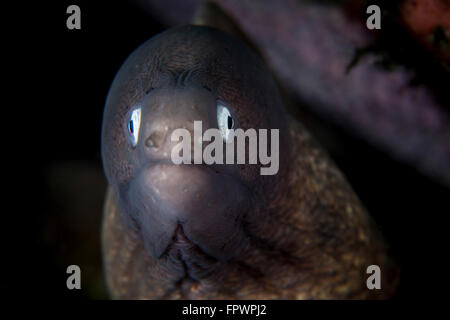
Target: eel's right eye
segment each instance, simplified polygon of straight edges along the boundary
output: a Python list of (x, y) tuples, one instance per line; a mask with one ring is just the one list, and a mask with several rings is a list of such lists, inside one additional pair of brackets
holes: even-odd
[(141, 119), (141, 107), (134, 109), (130, 117), (128, 124), (128, 131), (130, 135), (131, 143), (133, 147), (137, 145), (139, 136), (139, 132)]

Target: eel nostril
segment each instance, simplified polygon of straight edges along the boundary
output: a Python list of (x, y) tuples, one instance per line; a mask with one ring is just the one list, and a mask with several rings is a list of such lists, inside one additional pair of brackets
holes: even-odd
[(162, 143), (162, 141), (164, 136), (163, 133), (156, 131), (158, 132), (154, 132), (146, 139), (145, 144), (148, 148), (159, 149)]

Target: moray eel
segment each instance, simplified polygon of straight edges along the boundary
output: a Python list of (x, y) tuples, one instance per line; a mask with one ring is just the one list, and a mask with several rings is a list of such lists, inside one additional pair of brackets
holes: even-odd
[[(334, 299), (385, 298), (393, 295), (397, 280), (397, 269), (387, 253), (387, 246), (346, 179), (300, 123), (286, 113), (277, 86), (262, 60), (242, 42), (214, 28), (194, 26), (184, 26), (167, 30), (144, 43), (126, 60), (113, 81), (105, 106), (102, 133), (102, 159), (109, 186), (105, 202), (102, 238), (104, 266), (108, 288), (113, 299)], [(221, 164), (177, 165), (171, 162), (171, 151), (174, 146), (171, 135), (176, 128), (184, 128), (192, 133), (195, 121), (202, 121), (203, 130), (221, 127), (219, 114), (224, 105), (226, 110), (226, 126), (244, 129), (279, 129), (279, 171), (272, 175), (260, 175), (261, 164)], [(369, 290), (366, 284), (368, 265), (379, 265), (381, 270), (381, 289)]]

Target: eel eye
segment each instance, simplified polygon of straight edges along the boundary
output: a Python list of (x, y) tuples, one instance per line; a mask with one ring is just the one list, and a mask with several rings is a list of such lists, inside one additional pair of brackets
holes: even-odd
[(235, 122), (228, 108), (225, 106), (219, 103), (217, 107), (217, 114), (218, 126), (221, 132), (223, 139), (226, 143), (231, 142), (234, 135), (233, 134), (232, 129), (234, 129), (235, 123)]
[(128, 131), (130, 135), (131, 143), (133, 147), (137, 145), (139, 136), (139, 132), (141, 119), (141, 108), (139, 107), (134, 110), (131, 114), (128, 124)]

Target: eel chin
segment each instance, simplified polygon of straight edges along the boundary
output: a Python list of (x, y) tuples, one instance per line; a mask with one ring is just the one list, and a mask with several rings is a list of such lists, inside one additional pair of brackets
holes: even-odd
[(242, 226), (242, 218), (249, 208), (248, 200), (250, 196), (248, 190), (238, 178), (216, 170), (209, 166), (201, 165), (185, 165), (163, 164), (148, 165), (132, 182), (129, 191), (129, 201), (135, 208), (135, 219), (139, 225), (146, 248), (154, 258), (160, 258), (171, 249), (176, 248), (184, 254), (193, 257), (192, 252), (201, 252), (205, 255), (218, 261), (223, 262), (237, 254), (242, 245), (245, 238)]

